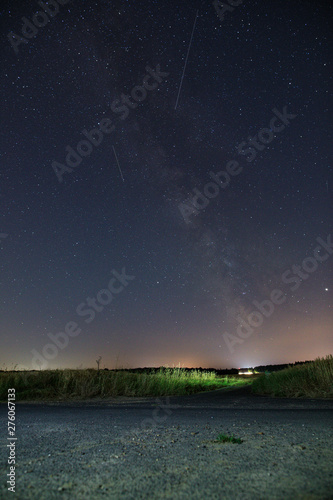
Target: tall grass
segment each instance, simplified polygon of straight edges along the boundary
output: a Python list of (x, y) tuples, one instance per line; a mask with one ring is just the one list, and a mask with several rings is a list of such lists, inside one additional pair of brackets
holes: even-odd
[(201, 372), (197, 370), (186, 371), (179, 368), (164, 368), (154, 373), (137, 373), (124, 370), (114, 371), (98, 371), (93, 369), (77, 370), (68, 369), (62, 370), (49, 370), (32, 372), (28, 371), (18, 372), (0, 372), (0, 400), (5, 401), (7, 397), (8, 388), (15, 388), (16, 394), (16, 400), (80, 399), (100, 397), (135, 396), (154, 396), (183, 395), (208, 390), (212, 390), (229, 386), (248, 384), (248, 381), (234, 377), (217, 377), (214, 372)]
[(329, 355), (324, 358), (317, 358), (313, 362), (302, 365), (293, 366), (277, 372), (261, 376), (252, 383), (252, 391), (259, 394), (266, 394), (274, 396), (283, 397), (331, 398), (333, 398), (333, 356)]

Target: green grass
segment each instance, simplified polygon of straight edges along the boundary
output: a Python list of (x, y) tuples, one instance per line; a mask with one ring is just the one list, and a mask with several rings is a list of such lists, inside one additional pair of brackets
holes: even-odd
[(214, 372), (201, 372), (197, 370), (186, 371), (180, 368), (165, 368), (153, 373), (137, 373), (124, 370), (114, 371), (99, 371), (92, 369), (77, 369), (30, 371), (7, 371), (0, 373), (0, 401), (6, 401), (8, 388), (15, 388), (17, 401), (38, 400), (57, 400), (84, 399), (98, 397), (137, 396), (135, 397), (158, 396), (183, 395), (226, 387), (234, 387), (249, 384), (251, 381), (236, 377), (217, 377)]
[(239, 444), (243, 443), (243, 440), (234, 437), (234, 435), (228, 436), (229, 435), (219, 434), (217, 438), (216, 442), (223, 443), (227, 443), (227, 442), (235, 444)]
[(252, 387), (253, 392), (259, 394), (281, 397), (295, 398), (299, 397), (308, 398), (333, 398), (333, 356), (329, 355), (324, 358), (318, 358), (313, 362), (305, 364), (286, 368), (286, 369), (266, 375), (262, 375), (253, 382)]

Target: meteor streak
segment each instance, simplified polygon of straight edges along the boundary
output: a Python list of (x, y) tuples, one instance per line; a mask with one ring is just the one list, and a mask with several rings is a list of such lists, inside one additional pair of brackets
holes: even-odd
[(195, 19), (193, 27), (190, 41), (186, 58), (180, 84), (177, 98), (175, 108), (175, 111), (177, 107), (182, 85), (185, 72), (188, 58), (192, 42), (194, 32), (197, 18), (198, 14), (198, 10), (197, 10)]
[(124, 183), (124, 179), (121, 168), (120, 167), (119, 163), (115, 150), (114, 146), (112, 146), (114, 153), (117, 163), (119, 171), (121, 175), (122, 180)]

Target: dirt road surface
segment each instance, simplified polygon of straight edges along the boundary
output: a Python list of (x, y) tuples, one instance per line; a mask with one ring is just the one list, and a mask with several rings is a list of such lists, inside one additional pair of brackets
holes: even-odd
[[(15, 480), (15, 494), (7, 490), (8, 458), (7, 405), (0, 404), (0, 445), (1, 471), (0, 498), (48, 500), (55, 499), (173, 499), (200, 500), (205, 499), (260, 500), (333, 499), (333, 400), (305, 400), (262, 397), (252, 395), (248, 388), (231, 390), (220, 390), (183, 397), (157, 398), (125, 398), (80, 402), (16, 403)], [(224, 433), (242, 439), (242, 444), (222, 443), (216, 441), (218, 435)]]

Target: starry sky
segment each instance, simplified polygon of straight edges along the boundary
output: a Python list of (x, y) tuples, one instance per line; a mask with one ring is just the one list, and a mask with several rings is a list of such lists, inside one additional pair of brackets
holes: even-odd
[(124, 0), (24, 2), (2, 1), (1, 21), (0, 234), (1, 263), (0, 368), (82, 368), (96, 366), (96, 359), (102, 355), (101, 367), (179, 366), (227, 368), (307, 360), (332, 353), (333, 297), (332, 198), (332, 8), (328, 2), (300, 0), (230, 1), (224, 3), (160, 0), (128, 2)]

